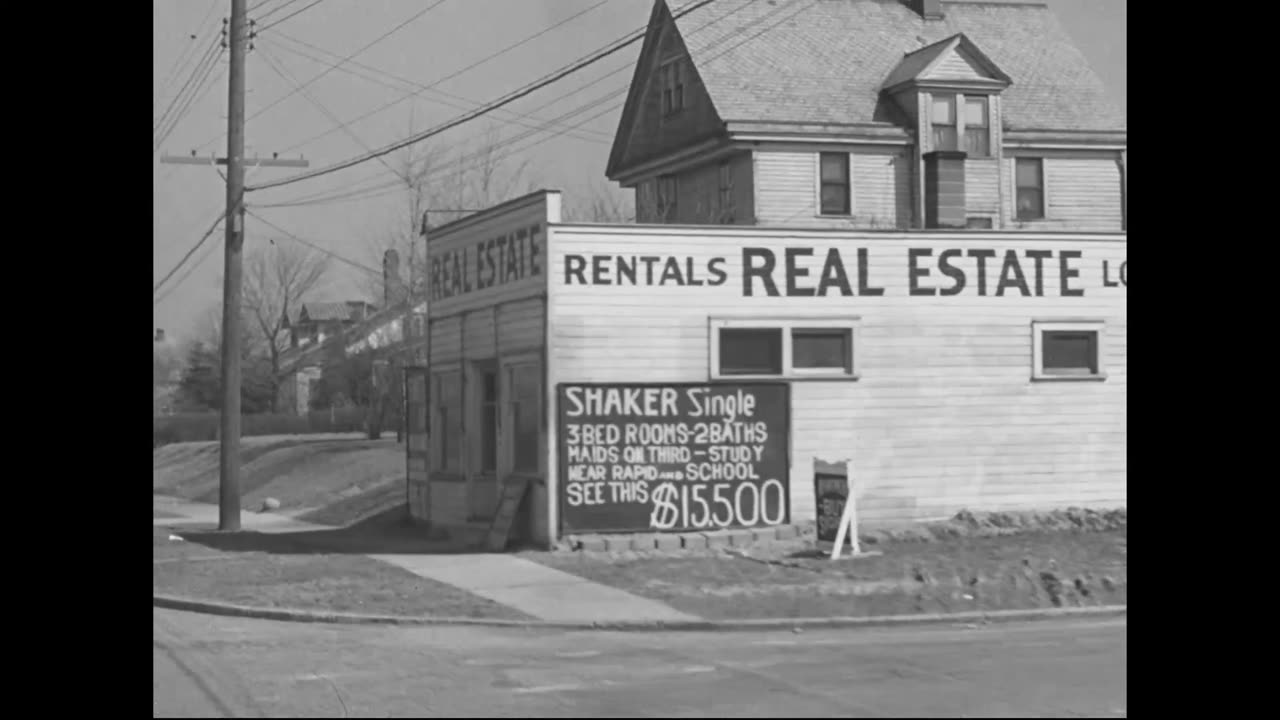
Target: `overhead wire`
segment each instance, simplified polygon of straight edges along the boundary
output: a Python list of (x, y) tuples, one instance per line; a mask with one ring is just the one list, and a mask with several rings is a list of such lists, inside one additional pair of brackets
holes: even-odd
[(196, 26), (197, 31), (185, 45), (173, 67), (161, 84), (156, 101), (160, 99), (169, 88), (170, 84), (185, 70), (186, 63), (194, 57), (195, 48), (198, 47), (196, 40), (201, 31), (205, 26), (209, 19), (220, 4), (220, 0), (212, 0), (208, 11)]
[[(432, 81), (426, 85), (418, 85), (418, 90), (360, 115), (346, 122), (354, 123), (382, 112), (433, 89), (437, 86), (466, 72), (512, 51), (606, 4), (607, 0), (601, 1), (532, 35), (526, 37), (460, 69)], [(286, 152), (332, 134), (332, 130), (306, 139), (286, 148)]]
[[(509, 94), (487, 106), (454, 119), (436, 127), (387, 146), (373, 153), (338, 162), (325, 167), (247, 188), (248, 192), (286, 185), (329, 174), (364, 163), (416, 143), (481, 116), (513, 102), (574, 73), (578, 72), (642, 39), (646, 34), (642, 32), (633, 34), (531, 84)], [(674, 13), (674, 19), (709, 4), (715, 0), (699, 0)]]
[(346, 264), (361, 270), (380, 276), (383, 271), (372, 268), (357, 261), (352, 260), (338, 253), (329, 250), (297, 236), (255, 213), (247, 208), (246, 213), (280, 233), (286, 237)]
[(223, 221), (226, 214), (221, 211), (204, 234), (173, 267), (163, 278), (154, 285), (153, 289), (153, 293), (159, 290), (182, 266), (208, 239)]
[[(432, 101), (462, 110), (469, 110), (482, 105), (483, 103), (417, 83), (389, 72), (360, 63), (352, 61), (348, 65), (382, 75), (417, 89), (457, 101), (451, 102), (432, 97)], [(404, 93), (405, 89), (385, 82), (379, 79), (357, 71), (351, 67), (338, 67), (343, 72), (370, 81), (392, 90)], [(501, 122), (513, 124), (528, 125), (522, 121), (526, 119), (541, 122), (540, 118), (534, 118), (529, 115), (502, 109), (501, 114), (511, 116), (511, 119), (496, 118)], [(300, 50), (277, 44), (276, 48), (316, 62), (331, 64), (328, 60)], [(275, 36), (298, 44), (316, 51), (337, 56), (336, 54), (279, 32)], [(333, 130), (329, 130), (299, 142), (286, 148), (285, 153), (332, 134)], [(373, 111), (347, 121), (349, 125), (377, 113)], [(400, 100), (408, 99), (414, 95), (407, 95)], [(603, 135), (606, 134), (590, 131), (594, 134)], [(381, 109), (391, 107), (384, 104)], [(582, 140), (593, 141), (589, 137)]]
[(220, 68), (217, 75), (210, 81), (211, 74), (222, 54), (221, 50), (204, 74), (204, 76), (182, 107), (175, 115), (162, 135), (156, 142), (153, 150), (157, 150), (168, 138), (189, 112), (201, 102), (211, 89), (215, 87), (226, 71), (225, 67)]
[[(277, 20), (261, 29), (256, 31), (261, 33), (282, 23), (314, 7), (325, 0), (314, 0), (312, 3), (284, 17)], [(285, 6), (289, 5), (292, 2), (286, 2)], [(264, 18), (272, 14), (268, 13)], [(282, 10), (284, 6), (280, 6)]]
[[(390, 193), (378, 191), (391, 187), (385, 184), (359, 188), (347, 188), (337, 193), (326, 191), (277, 203), (265, 204), (258, 207), (289, 207), (342, 202), (378, 197)], [(526, 132), (504, 140), (489, 148), (511, 145), (544, 130), (549, 126), (563, 123), (567, 118), (592, 110), (608, 100), (623, 94), (630, 88), (625, 82), (622, 87), (548, 121), (532, 132)], [(708, 45), (706, 49), (714, 50), (753, 26), (768, 21), (787, 7), (781, 6), (744, 25), (735, 34), (728, 34)], [(553, 98), (529, 112), (535, 112), (564, 98), (580, 92), (625, 70), (634, 69), (634, 64), (627, 64), (569, 92)], [(690, 35), (696, 34), (726, 19), (753, 3), (748, 3), (690, 31)], [(445, 163), (431, 175), (436, 176), (468, 159), (483, 155), (487, 152), (483, 150)], [(709, 57), (708, 61), (713, 60), (773, 27), (768, 26), (759, 32)], [(574, 129), (619, 107), (621, 102), (568, 127)], [(563, 134), (563, 131), (528, 145), (519, 150), (527, 150)], [(497, 157), (504, 160), (517, 152), (513, 150)], [(786, 18), (793, 17), (804, 9), (807, 5)]]
[(211, 64), (211, 60), (217, 55), (220, 48), (219, 38), (215, 36), (202, 55), (192, 72), (179, 90), (170, 101), (165, 110), (153, 125), (153, 134), (158, 133), (171, 116), (172, 112), (179, 104), (195, 80), (208, 70), (207, 64)]

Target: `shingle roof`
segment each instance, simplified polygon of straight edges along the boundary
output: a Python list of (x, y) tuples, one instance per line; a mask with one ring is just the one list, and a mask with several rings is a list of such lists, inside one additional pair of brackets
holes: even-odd
[(899, 0), (717, 0), (676, 20), (694, 63), (722, 120), (790, 122), (858, 125), (883, 122), (880, 87), (907, 54), (958, 33), (964, 33), (992, 62), (1011, 77), (1012, 85), (1002, 93), (1004, 127), (1015, 130), (1126, 131), (1126, 117), (1106, 98), (1104, 86), (1046, 5), (981, 2), (944, 2), (945, 20), (927, 22)]

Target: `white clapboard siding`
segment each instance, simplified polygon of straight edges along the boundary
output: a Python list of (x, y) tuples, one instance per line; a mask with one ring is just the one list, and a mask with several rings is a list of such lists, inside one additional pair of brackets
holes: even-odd
[(757, 225), (769, 227), (787, 226), (808, 227), (888, 229), (905, 227), (909, 221), (912, 176), (911, 164), (902, 148), (845, 147), (828, 150), (849, 152), (852, 190), (852, 217), (820, 217), (818, 201), (818, 164), (820, 151), (755, 151), (755, 192)]
[[(709, 317), (861, 317), (861, 330), (855, 360), (860, 380), (792, 382), (792, 521), (813, 519), (813, 460), (852, 460), (861, 517), (870, 522), (910, 521), (948, 515), (962, 509), (1031, 509), (1070, 505), (1115, 506), (1126, 504), (1126, 290), (1103, 283), (1102, 261), (1115, 268), (1127, 257), (1123, 236), (1061, 237), (976, 232), (964, 235), (777, 232), (724, 229), (609, 229), (563, 226), (553, 230), (549, 253), (551, 310), (549, 382), (703, 382), (709, 379)], [(1043, 297), (978, 295), (971, 289), (952, 297), (909, 295), (906, 250), (911, 247), (992, 249), (996, 251), (1038, 249), (1082, 252), (1073, 286), (1086, 289), (1084, 297), (1061, 297), (1055, 264), (1047, 263)], [(741, 279), (741, 248), (768, 247), (781, 259), (784, 247), (812, 247), (821, 259), (832, 246), (842, 251), (851, 282), (857, 283), (856, 248), (868, 248), (870, 284), (886, 289), (879, 297), (744, 297)], [(565, 285), (564, 255), (600, 253), (689, 257), (701, 268), (711, 258), (722, 257), (729, 281), (720, 287), (601, 286)], [(1032, 319), (1104, 319), (1104, 381), (1032, 383)], [(989, 294), (999, 273), (997, 262), (990, 274)], [(935, 264), (930, 283), (941, 284)]]
[(990, 217), (993, 221), (993, 227), (999, 227), (998, 216), (1000, 205), (999, 191), (1000, 171), (998, 160), (991, 158), (989, 159), (966, 159), (965, 164), (965, 192), (966, 214), (970, 216)]
[(1019, 151), (1022, 156), (1044, 157), (1045, 192), (1047, 204), (1045, 220), (1018, 222), (1013, 203), (1016, 196), (1015, 158), (1009, 156), (1006, 149), (1005, 170), (1008, 186), (1005, 196), (1006, 212), (1012, 227), (1030, 230), (1095, 231), (1119, 232), (1122, 228), (1122, 186), (1117, 153), (1110, 157), (1095, 153), (1085, 157), (1074, 157), (1060, 153), (1034, 153), (1030, 151)]
[(538, 297), (504, 304), (496, 308), (499, 330), (498, 339), (498, 354), (505, 356), (519, 352), (540, 350), (545, 342), (545, 298)]

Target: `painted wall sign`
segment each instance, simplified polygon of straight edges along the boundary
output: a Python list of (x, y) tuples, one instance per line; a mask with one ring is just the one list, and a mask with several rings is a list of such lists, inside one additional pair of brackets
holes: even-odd
[(429, 270), (432, 301), (446, 299), (542, 275), (544, 224), (533, 224), (521, 228), (431, 256)]
[(559, 463), (561, 519), (565, 532), (707, 530), (781, 525), (789, 522), (789, 386), (779, 383), (725, 384), (685, 384), (560, 385), (559, 390)]
[[(566, 285), (712, 287), (733, 283), (739, 285), (743, 297), (765, 297), (884, 296), (888, 285), (885, 273), (895, 269), (874, 267), (867, 248), (837, 248), (787, 247), (780, 252), (764, 247), (742, 247), (739, 277), (730, 278), (727, 257), (586, 255), (566, 254), (563, 258), (563, 280)], [(1087, 289), (1081, 280), (1081, 268), (1087, 260), (1083, 250), (1037, 249), (941, 248), (904, 246), (900, 271), (905, 273), (907, 293), (912, 296), (1083, 297)], [(1126, 262), (1115, 265), (1105, 259), (1102, 263), (1103, 287), (1127, 286)]]

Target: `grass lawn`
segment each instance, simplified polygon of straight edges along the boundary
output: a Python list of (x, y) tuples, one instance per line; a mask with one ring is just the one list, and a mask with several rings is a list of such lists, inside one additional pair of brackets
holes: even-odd
[[(448, 585), (416, 576), (404, 570), (358, 554), (319, 552), (300, 543), (276, 545), (274, 551), (225, 549), (211, 542), (174, 541), (169, 535), (203, 538), (198, 528), (173, 529), (154, 527), (153, 568), (153, 588), (155, 593), (253, 606), (417, 616), (529, 619), (520, 612)], [(207, 536), (253, 540), (256, 532), (230, 536)]]
[(717, 551), (685, 556), (629, 553), (526, 553), (527, 559), (666, 603), (678, 609), (710, 619), (825, 616), (861, 616), (1122, 604), (1126, 602), (1127, 573), (1127, 530), (1099, 532), (1032, 532), (994, 537), (950, 538), (942, 541), (880, 543), (863, 548), (884, 554), (836, 561), (796, 547), (748, 548), (746, 557)]

